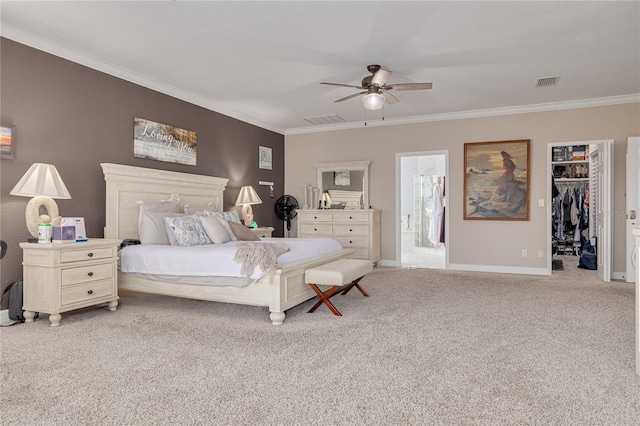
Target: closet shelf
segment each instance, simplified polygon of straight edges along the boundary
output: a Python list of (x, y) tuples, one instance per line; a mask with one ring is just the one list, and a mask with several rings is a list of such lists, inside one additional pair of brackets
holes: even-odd
[(552, 161), (551, 164), (554, 165), (573, 164), (587, 164), (589, 163), (589, 159), (585, 159), (587, 160), (583, 160), (563, 161)]
[(554, 180), (556, 183), (561, 182), (574, 182), (585, 181), (589, 181), (589, 180), (588, 176), (587, 178), (557, 178)]

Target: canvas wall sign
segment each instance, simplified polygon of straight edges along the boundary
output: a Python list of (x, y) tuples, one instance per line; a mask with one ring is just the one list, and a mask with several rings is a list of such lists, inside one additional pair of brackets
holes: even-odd
[(530, 176), (530, 140), (465, 143), (464, 148), (464, 220), (529, 220), (530, 203), (529, 198)]
[(163, 124), (140, 118), (134, 118), (134, 156), (136, 157), (160, 161), (191, 165), (196, 165), (197, 132), (183, 129), (165, 124)]

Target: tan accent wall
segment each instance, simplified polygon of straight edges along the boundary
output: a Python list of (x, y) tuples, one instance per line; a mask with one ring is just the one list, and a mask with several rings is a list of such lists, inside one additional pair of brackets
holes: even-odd
[[(353, 129), (285, 136), (285, 193), (293, 195), (303, 204), (302, 183), (316, 184), (314, 162), (361, 160), (371, 160), (370, 179), (370, 205), (382, 210), (382, 261), (396, 261), (396, 242), (395, 181), (395, 153), (449, 150), (449, 174), (446, 187), (450, 221), (448, 237), (450, 264), (485, 265), (499, 267), (547, 268), (547, 163), (548, 143), (559, 142), (614, 139), (614, 171), (613, 272), (620, 273), (625, 271), (625, 165), (626, 137), (640, 135), (640, 103), (502, 116)], [(493, 221), (463, 220), (464, 143), (508, 140), (531, 139), (531, 154), (530, 221)], [(544, 249), (545, 258), (537, 258), (537, 252)], [(545, 199), (545, 207), (538, 207), (538, 199)], [(522, 258), (522, 249), (528, 250), (528, 258)]]

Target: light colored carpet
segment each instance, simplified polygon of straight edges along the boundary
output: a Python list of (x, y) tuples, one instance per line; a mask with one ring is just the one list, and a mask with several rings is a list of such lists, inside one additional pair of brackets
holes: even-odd
[(60, 328), (49, 328), (46, 316), (31, 323), (0, 329), (2, 358), (1, 419), (2, 425), (157, 424), (290, 425), (481, 425), (637, 425), (640, 420), (640, 378), (634, 372), (634, 286), (623, 282), (601, 283), (593, 272), (580, 270), (565, 263), (565, 270), (548, 277), (379, 267), (361, 282), (372, 297), (366, 299), (356, 290), (332, 300), (345, 316), (336, 318), (323, 305), (315, 314), (306, 314), (314, 300), (289, 310), (284, 326), (271, 326), (266, 309), (122, 292), (119, 310), (89, 309), (64, 314)]

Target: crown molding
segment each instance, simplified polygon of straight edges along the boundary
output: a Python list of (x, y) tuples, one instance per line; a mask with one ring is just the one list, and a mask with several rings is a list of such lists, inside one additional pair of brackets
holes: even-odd
[(226, 107), (201, 96), (163, 83), (97, 58), (89, 54), (74, 50), (64, 45), (16, 27), (10, 24), (3, 23), (0, 27), (0, 36), (87, 67), (156, 91), (230, 117), (283, 135), (284, 131), (255, 118)]
[(371, 121), (364, 121), (308, 127), (286, 129), (285, 135), (303, 134), (352, 129), (359, 129), (365, 127), (376, 127), (418, 123), (488, 117), (541, 112), (574, 109), (613, 105), (632, 103), (640, 103), (640, 93), (627, 95), (560, 102), (546, 103), (518, 106), (436, 114)]
[(508, 115), (583, 108), (640, 102), (640, 94), (634, 94), (601, 98), (527, 105), (436, 114), (371, 121), (363, 121), (346, 123), (283, 129), (278, 128), (253, 117), (234, 110), (196, 94), (168, 85), (97, 58), (89, 54), (73, 50), (66, 46), (35, 34), (18, 28), (10, 24), (3, 23), (0, 27), (0, 36), (96, 70), (176, 98), (224, 115), (279, 134), (290, 135), (353, 129), (418, 123)]

